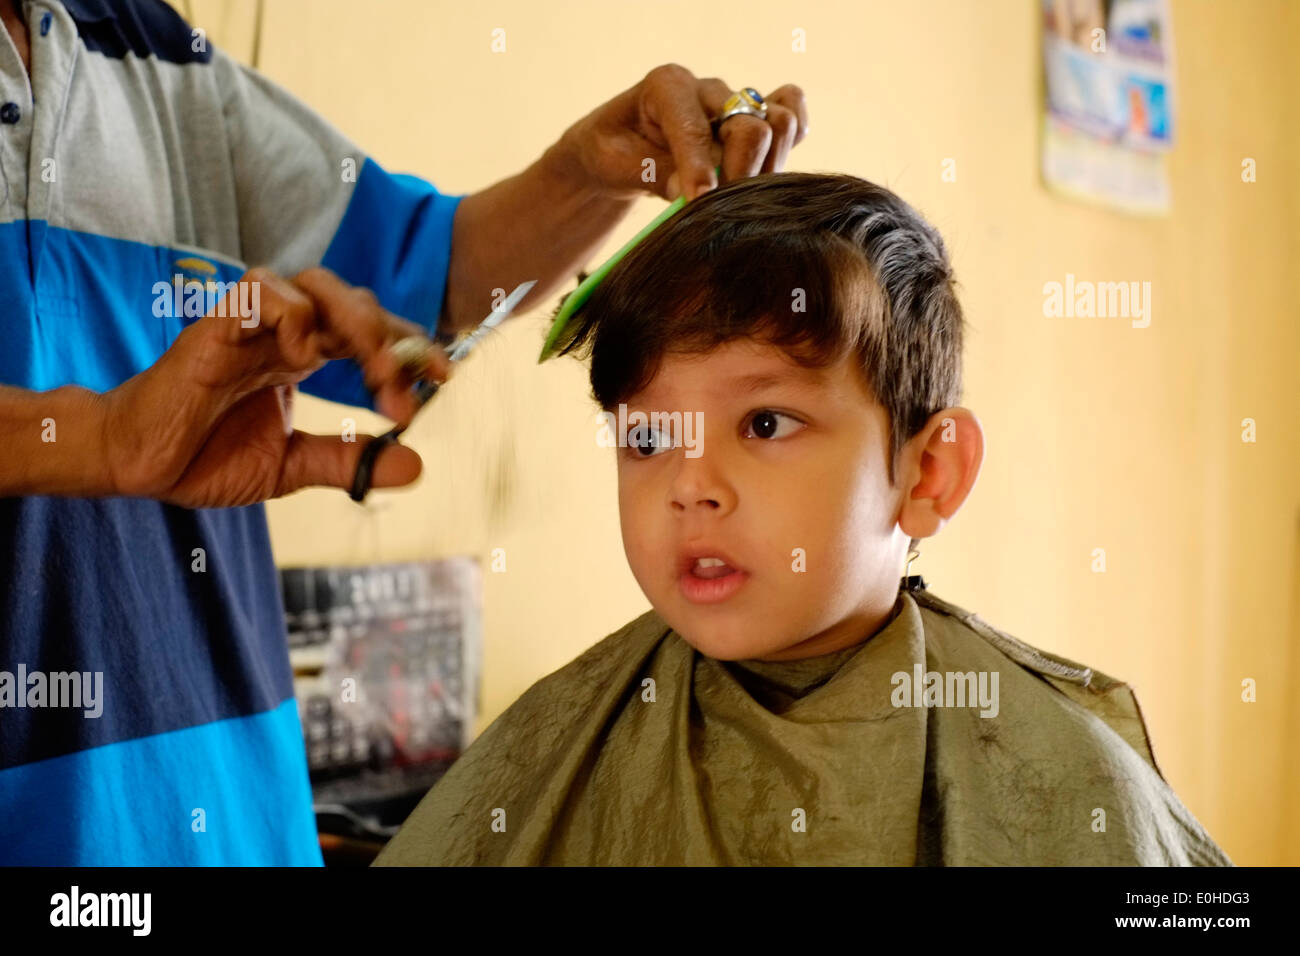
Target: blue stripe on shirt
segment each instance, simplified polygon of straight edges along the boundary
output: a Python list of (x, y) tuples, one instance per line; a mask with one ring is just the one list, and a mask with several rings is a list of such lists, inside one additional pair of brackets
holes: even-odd
[(122, 865), (283, 865), (318, 866), (323, 864), (316, 834), (300, 723), (294, 699), (266, 712), (97, 748), (0, 772), (0, 865), (85, 866)]
[[(55, 227), (34, 219), (0, 225), (0, 286), (4, 291), (8, 347), (0, 351), (0, 382), (41, 391), (73, 383), (99, 392), (110, 390), (150, 366), (198, 316), (175, 314), (175, 302), (159, 303), (158, 282), (170, 282), (177, 273), (191, 279), (198, 277), (177, 267), (177, 261), (199, 257), (214, 267), (210, 279), (227, 284), (241, 277), (244, 268), (200, 251), (144, 244)], [(386, 309), (436, 333), (446, 288), (455, 212), (463, 196), (444, 195), (422, 178), (388, 173), (369, 159), (363, 164), (353, 196), (322, 263), (349, 283), (370, 288)], [(373, 409), (374, 400), (355, 361), (341, 359), (330, 362), (300, 383), (300, 391), (336, 402)], [(34, 284), (29, 274), (29, 243), (39, 249), (39, 266)]]
[[(345, 215), (321, 263), (349, 283), (370, 288), (387, 310), (424, 327), (432, 334), (436, 332), (446, 290), (455, 212), (464, 196), (443, 194), (425, 180), (402, 174), (390, 174), (369, 158), (363, 165)], [(375, 404), (355, 363), (336, 361), (319, 370), (301, 385), (303, 391), (346, 404), (373, 409)]]
[[(194, 317), (175, 313), (174, 295), (161, 302), (157, 284), (172, 282), (174, 275), (232, 283), (244, 269), (203, 252), (139, 243), (54, 227), (39, 219), (0, 224), (0, 285), (4, 296), (6, 348), (0, 350), (0, 383), (41, 391), (73, 383), (99, 392), (110, 390), (153, 364)], [(213, 272), (188, 272), (176, 263), (191, 258), (203, 259)], [(33, 259), (39, 262), (34, 280), (30, 272), (29, 245)]]

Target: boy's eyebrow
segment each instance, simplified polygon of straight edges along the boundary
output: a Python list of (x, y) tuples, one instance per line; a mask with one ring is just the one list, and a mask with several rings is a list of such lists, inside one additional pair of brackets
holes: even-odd
[[(720, 392), (730, 395), (748, 395), (766, 388), (784, 386), (814, 388), (826, 385), (829, 374), (827, 370), (819, 368), (800, 368), (796, 370), (773, 372), (750, 373), (724, 380), (719, 387)], [(628, 400), (635, 399), (646, 400), (651, 390), (649, 387)]]
[(784, 385), (801, 385), (812, 386), (824, 384), (828, 374), (823, 369), (801, 369), (797, 371), (778, 373), (753, 373), (728, 380), (726, 389), (746, 394), (758, 391), (765, 388)]

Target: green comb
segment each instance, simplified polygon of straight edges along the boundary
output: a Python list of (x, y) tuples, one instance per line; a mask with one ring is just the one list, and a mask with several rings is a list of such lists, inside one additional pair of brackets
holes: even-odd
[[(597, 269), (586, 277), (580, 285), (567, 296), (551, 327), (538, 359), (539, 364), (552, 357), (556, 350), (555, 345), (561, 333), (574, 314), (578, 312), (612, 269), (635, 247), (664, 222), (670, 218), (687, 203), (684, 192)], [(714, 171), (720, 182), (721, 176), (721, 167), (717, 166)]]

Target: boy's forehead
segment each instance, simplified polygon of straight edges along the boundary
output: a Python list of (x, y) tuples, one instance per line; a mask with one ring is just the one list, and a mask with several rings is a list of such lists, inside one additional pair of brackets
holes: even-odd
[(652, 379), (640, 393), (640, 397), (665, 396), (679, 392), (709, 392), (724, 396), (743, 395), (775, 387), (825, 388), (835, 380), (834, 368), (809, 368), (796, 363), (781, 349), (767, 344), (745, 341), (722, 344), (706, 353), (678, 354), (670, 353), (663, 356)]

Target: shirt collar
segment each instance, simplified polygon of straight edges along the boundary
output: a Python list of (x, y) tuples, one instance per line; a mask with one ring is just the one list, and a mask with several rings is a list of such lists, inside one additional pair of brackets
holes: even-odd
[(113, 8), (112, 0), (60, 0), (74, 20), (82, 22), (93, 22), (117, 18), (117, 14)]

